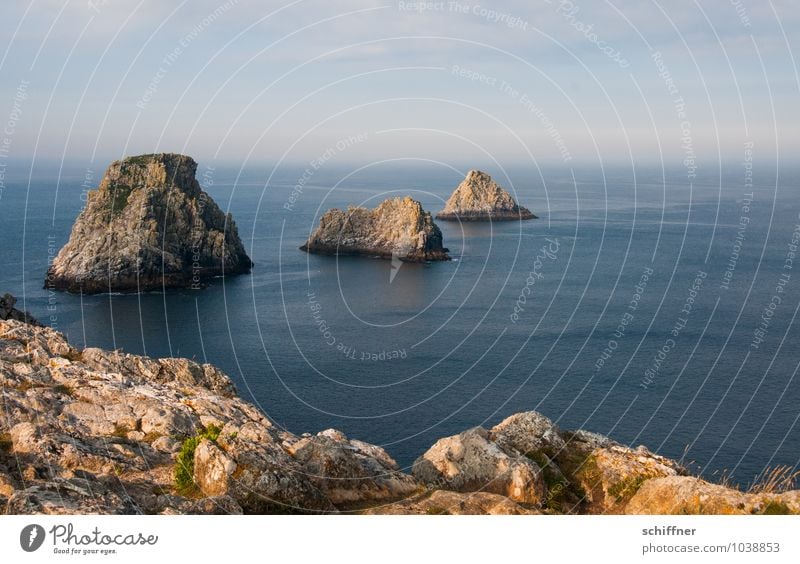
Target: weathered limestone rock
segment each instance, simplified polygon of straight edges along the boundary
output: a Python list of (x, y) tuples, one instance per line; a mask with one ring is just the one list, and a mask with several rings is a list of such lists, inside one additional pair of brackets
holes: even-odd
[(231, 215), (225, 215), (195, 179), (197, 164), (190, 157), (174, 154), (155, 154), (126, 158), (109, 166), (97, 190), (91, 191), (86, 206), (74, 224), (69, 242), (62, 248), (48, 270), (44, 287), (78, 293), (135, 292), (174, 287), (197, 287), (212, 277), (248, 273), (253, 265), (246, 253)]
[[(333, 512), (337, 510), (282, 444), (300, 439), (275, 428), (261, 412), (236, 396), (233, 384), (220, 370), (185, 359), (155, 359), (97, 349), (75, 350), (54, 330), (13, 321), (0, 321), (0, 402), (5, 416), (0, 420), (0, 502), (8, 513), (183, 513), (307, 511)], [(194, 440), (213, 424), (221, 429), (216, 440), (200, 439), (192, 455), (195, 463), (191, 476), (200, 494), (210, 501), (195, 500), (197, 493), (178, 491), (174, 480), (177, 454), (189, 440)], [(361, 449), (366, 459), (370, 448)]]
[(236, 464), (229, 456), (213, 442), (204, 438), (195, 451), (194, 460), (194, 479), (201, 491), (207, 496), (213, 497), (225, 494), (228, 490), (230, 477), (237, 468)]
[(447, 249), (443, 247), (442, 234), (428, 212), (424, 211), (420, 203), (408, 197), (388, 199), (372, 210), (361, 207), (351, 207), (346, 211), (331, 209), (322, 216), (319, 226), (300, 249), (311, 253), (334, 255), (359, 255), (415, 262), (450, 260)]
[(584, 512), (605, 514), (621, 513), (629, 501), (646, 481), (655, 478), (685, 474), (686, 470), (676, 462), (652, 453), (642, 445), (633, 449), (617, 443), (601, 435), (579, 431), (575, 433), (564, 433), (565, 447), (554, 456), (553, 460), (572, 486), (583, 494)]
[(502, 495), (483, 492), (462, 493), (442, 490), (436, 490), (431, 493), (397, 503), (379, 506), (364, 512), (366, 514), (423, 515), (513, 515), (540, 514), (537, 510), (525, 508)]
[(382, 448), (355, 440), (350, 440), (342, 433), (333, 429), (329, 429), (311, 437), (304, 437), (289, 446), (288, 450), (301, 465), (304, 471), (308, 476), (334, 504), (340, 507), (348, 504), (401, 499), (419, 491), (421, 487), (412, 477), (399, 472), (397, 464)]
[(720, 485), (712, 484), (697, 478), (685, 476), (670, 476), (645, 481), (627, 505), (625, 512), (629, 514), (669, 514), (673, 515), (686, 514), (726, 515), (731, 514), (800, 514), (800, 491), (773, 494), (763, 493), (746, 493)]
[(443, 210), (436, 215), (436, 219), (463, 221), (496, 221), (536, 219), (535, 215), (526, 208), (518, 205), (510, 194), (493, 180), (488, 174), (477, 170), (471, 170), (447, 201)]
[(438, 488), (466, 492), (481, 491), (503, 495), (514, 501), (529, 504), (539, 504), (544, 497), (544, 485), (541, 470), (536, 463), (522, 456), (509, 455), (489, 439), (489, 434), (485, 429), (477, 427), (466, 431), (458, 435), (440, 439), (421, 457), (414, 462), (412, 473), (420, 481)]
[(540, 451), (552, 457), (559, 452), (566, 446), (558, 428), (546, 417), (540, 413), (531, 411), (515, 414), (507, 418), (490, 430), (490, 437), (504, 450), (512, 449), (524, 455)]

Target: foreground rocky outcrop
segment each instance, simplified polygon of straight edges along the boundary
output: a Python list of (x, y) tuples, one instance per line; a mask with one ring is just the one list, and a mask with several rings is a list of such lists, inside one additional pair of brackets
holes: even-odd
[(174, 287), (199, 287), (211, 277), (248, 273), (253, 265), (245, 251), (232, 216), (224, 214), (210, 196), (203, 191), (195, 178), (197, 164), (188, 156), (173, 154), (154, 154), (127, 158), (109, 165), (97, 190), (90, 191), (86, 205), (74, 224), (69, 241), (60, 251), (48, 269), (45, 288), (79, 293), (134, 292)]
[(436, 219), (459, 221), (502, 221), (536, 219), (535, 215), (526, 208), (518, 205), (510, 194), (493, 180), (488, 174), (477, 170), (471, 170), (455, 190), (447, 201), (443, 210), (436, 215)]
[(0, 510), (9, 513), (216, 513), (335, 512), (350, 502), (397, 500), (422, 489), (412, 477), (399, 472), (393, 459), (381, 448), (347, 438), (334, 430), (302, 438), (278, 429), (255, 407), (237, 397), (233, 382), (216, 368), (184, 359), (156, 359), (91, 348), (77, 351), (57, 331), (13, 321), (0, 321), (0, 408), (4, 416), (0, 421)]
[(630, 448), (587, 431), (565, 432), (537, 412), (516, 413), (490, 429), (476, 428), (439, 440), (414, 463), (411, 474), (402, 473), (386, 450), (330, 430), (299, 436), (275, 427), (258, 409), (238, 397), (231, 379), (214, 367), (184, 359), (155, 359), (93, 348), (77, 350), (53, 329), (13, 320), (0, 320), (0, 491), (0, 512), (11, 514), (73, 514), (198, 513), (202, 514), (359, 512), (373, 514), (526, 514), (593, 513), (666, 514), (707, 513), (773, 514), (800, 513), (800, 491), (747, 493), (688, 476), (681, 466), (642, 447)]
[(318, 227), (300, 249), (310, 253), (334, 255), (360, 255), (414, 262), (449, 260), (448, 249), (443, 247), (442, 233), (419, 202), (409, 197), (388, 199), (372, 210), (361, 207), (351, 207), (344, 211), (334, 208), (323, 214)]

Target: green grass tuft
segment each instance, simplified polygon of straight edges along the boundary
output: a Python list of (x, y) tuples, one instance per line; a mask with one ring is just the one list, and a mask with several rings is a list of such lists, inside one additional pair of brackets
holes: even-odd
[(764, 515), (791, 515), (792, 511), (790, 509), (787, 504), (774, 500), (770, 500), (766, 505), (762, 513)]
[(222, 429), (215, 425), (210, 425), (193, 437), (185, 439), (177, 456), (174, 469), (174, 480), (176, 491), (182, 495), (190, 495), (196, 493), (197, 488), (194, 479), (194, 455), (197, 447), (203, 439), (207, 439), (213, 442), (217, 440)]
[(608, 490), (608, 494), (616, 499), (617, 502), (627, 501), (636, 494), (648, 477), (643, 475), (637, 475), (619, 481), (611, 486)]
[(426, 515), (452, 515), (447, 509), (437, 506), (432, 506), (426, 509)]

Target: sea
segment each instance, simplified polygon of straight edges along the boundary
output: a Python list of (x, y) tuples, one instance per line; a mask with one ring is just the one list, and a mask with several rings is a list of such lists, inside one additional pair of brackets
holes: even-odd
[(69, 237), (71, 226), (102, 174), (104, 165), (42, 163), (8, 168), (0, 198), (0, 291), (18, 295), (19, 305), (64, 334), (78, 347), (101, 347), (157, 357), (186, 357), (221, 367), (234, 381), (242, 396), (260, 407), (277, 425), (297, 434), (337, 428), (349, 436), (383, 446), (405, 470), (438, 439), (477, 426), (491, 427), (513, 413), (536, 409), (565, 429), (586, 429), (681, 460), (696, 474), (746, 486), (777, 466), (797, 468), (800, 461), (800, 332), (796, 318), (800, 307), (800, 210), (798, 169), (751, 168), (735, 162), (706, 170), (644, 166), (501, 166), (496, 162), (472, 163), (492, 176), (540, 219), (520, 222), (468, 223), (438, 222), (453, 261), (419, 264), (366, 258), (311, 255), (298, 250), (328, 208), (356, 205), (374, 207), (388, 197), (411, 196), (435, 214), (469, 169), (425, 161), (389, 161), (345, 168), (312, 164), (233, 166), (199, 163), (197, 179), (223, 210), (232, 214), (255, 266), (251, 275), (213, 280), (207, 287), (127, 295), (75, 295), (42, 289), (48, 263)]

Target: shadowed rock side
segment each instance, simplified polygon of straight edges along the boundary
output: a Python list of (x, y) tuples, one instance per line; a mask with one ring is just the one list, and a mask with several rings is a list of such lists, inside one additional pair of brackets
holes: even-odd
[(26, 322), (33, 325), (39, 326), (40, 324), (36, 319), (26, 312), (16, 309), (15, 306), (17, 302), (16, 298), (10, 294), (7, 293), (0, 298), (0, 320), (14, 320)]
[(45, 287), (78, 293), (133, 292), (175, 287), (199, 287), (211, 277), (248, 273), (253, 265), (245, 251), (232, 216), (224, 214), (208, 194), (202, 191), (195, 177), (197, 165), (191, 157), (174, 154), (156, 154), (128, 158), (112, 163), (108, 168), (97, 190), (91, 191), (84, 209), (75, 222), (69, 241), (60, 251), (48, 270)]
[(54, 330), (13, 320), (1, 320), (0, 333), (0, 514), (174, 514), (179, 513), (218, 514), (359, 512), (373, 514), (507, 514), (616, 513), (655, 514), (718, 513), (767, 514), (800, 512), (800, 491), (746, 493), (689, 476), (679, 464), (640, 447), (633, 449), (587, 431), (563, 432), (546, 417), (533, 411), (512, 415), (491, 429), (474, 428), (438, 441), (414, 463), (411, 475), (402, 472), (385, 449), (347, 437), (334, 429), (298, 436), (275, 427), (257, 408), (239, 398), (230, 379), (213, 366), (184, 359), (155, 359), (93, 348), (77, 350)]
[(300, 249), (310, 253), (333, 255), (359, 255), (415, 262), (450, 260), (447, 249), (443, 247), (442, 233), (433, 221), (429, 212), (424, 211), (420, 203), (409, 197), (388, 199), (372, 210), (361, 207), (351, 207), (346, 211), (331, 209), (322, 216), (319, 226)]
[(443, 210), (436, 215), (436, 219), (460, 221), (502, 221), (536, 219), (535, 215), (526, 208), (519, 206), (508, 192), (491, 179), (488, 174), (475, 170), (471, 170), (447, 201)]

